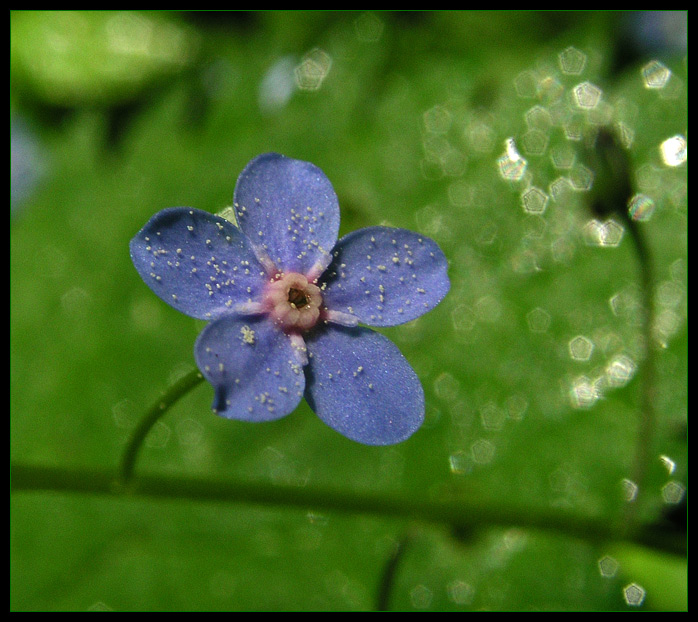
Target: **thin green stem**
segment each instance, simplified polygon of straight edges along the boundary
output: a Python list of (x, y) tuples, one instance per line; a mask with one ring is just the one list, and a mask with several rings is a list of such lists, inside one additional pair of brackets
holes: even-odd
[(414, 539), (416, 535), (416, 529), (411, 526), (408, 530), (396, 544), (390, 556), (385, 565), (379, 586), (379, 590), (377, 595), (376, 606), (376, 611), (389, 611), (390, 598), (394, 588), (397, 573), (399, 566), (403, 559), (408, 546)]
[(203, 381), (203, 377), (198, 369), (194, 369), (174, 383), (157, 402), (150, 407), (133, 432), (123, 453), (118, 473), (117, 482), (123, 486), (128, 485), (132, 478), (139, 452), (149, 432), (160, 419), (178, 400)]
[[(654, 286), (651, 256), (643, 235), (636, 222), (628, 218), (626, 222), (632, 237), (638, 258), (642, 299), (642, 331), (645, 343), (645, 353), (642, 369), (641, 400), (639, 414), (638, 433), (631, 473), (632, 480), (638, 487), (640, 496), (644, 496), (645, 482), (651, 461), (656, 435), (655, 388), (655, 348), (653, 336), (654, 314), (653, 298)], [(628, 504), (625, 519), (626, 528), (632, 529), (638, 510), (637, 502)]]
[(630, 162), (627, 154), (617, 140), (612, 130), (603, 127), (596, 136), (593, 148), (589, 149), (586, 157), (595, 172), (594, 186), (590, 195), (590, 207), (594, 214), (605, 218), (612, 216), (622, 219), (630, 235), (638, 260), (642, 315), (641, 333), (645, 343), (644, 357), (641, 366), (641, 377), (640, 398), (635, 449), (630, 466), (629, 476), (638, 489), (638, 498), (627, 504), (621, 516), (620, 528), (628, 532), (636, 528), (639, 505), (645, 500), (645, 481), (651, 462), (653, 449), (656, 441), (655, 384), (655, 351), (652, 332), (654, 322), (653, 301), (654, 286), (652, 257), (644, 236), (638, 224), (628, 213), (628, 202), (634, 193)]
[(315, 487), (299, 487), (262, 481), (257, 482), (143, 475), (134, 477), (126, 488), (117, 484), (110, 470), (86, 470), (13, 464), (11, 468), (11, 488), (12, 492), (52, 491), (111, 496), (117, 498), (185, 499), (190, 501), (240, 503), (265, 506), (377, 516), (445, 525), (454, 532), (470, 532), (491, 527), (517, 527), (559, 533), (591, 542), (604, 543), (626, 540), (671, 553), (685, 555), (685, 538), (659, 533), (653, 528), (622, 535), (606, 517), (576, 516), (562, 510), (518, 507), (492, 504), (478, 504), (465, 499), (431, 500), (427, 501), (401, 496)]

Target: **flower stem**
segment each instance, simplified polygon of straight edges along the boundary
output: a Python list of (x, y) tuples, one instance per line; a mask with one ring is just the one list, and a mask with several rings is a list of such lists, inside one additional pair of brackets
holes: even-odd
[(410, 543), (415, 539), (417, 532), (414, 527), (410, 527), (407, 531), (396, 544), (384, 568), (379, 586), (379, 590), (376, 601), (376, 611), (389, 611), (390, 599), (393, 591), (398, 568), (404, 557), (406, 551)]
[(133, 432), (123, 453), (117, 477), (117, 483), (122, 486), (127, 486), (132, 479), (139, 452), (149, 432), (162, 416), (184, 395), (201, 383), (203, 377), (199, 370), (195, 368), (175, 382), (156, 403), (150, 407)]
[(202, 502), (213, 501), (299, 509), (366, 515), (446, 525), (454, 532), (471, 532), (492, 527), (516, 527), (558, 533), (596, 543), (630, 541), (656, 549), (680, 555), (686, 555), (686, 543), (684, 534), (669, 533), (651, 525), (628, 533), (622, 532), (606, 517), (589, 517), (573, 515), (567, 511), (534, 507), (529, 508), (490, 503), (480, 504), (467, 499), (424, 500), (384, 493), (374, 493), (316, 487), (300, 487), (263, 481), (217, 480), (148, 475), (133, 477), (128, 487), (116, 485), (111, 470), (85, 470), (60, 467), (32, 466), (18, 463), (11, 465), (11, 489), (13, 493), (44, 491), (71, 492), (92, 495), (103, 495), (119, 498), (183, 499)]
[[(644, 496), (645, 483), (655, 443), (657, 423), (655, 409), (655, 348), (653, 334), (654, 316), (653, 297), (654, 285), (651, 256), (644, 237), (636, 222), (628, 218), (626, 222), (634, 243), (639, 263), (642, 298), (642, 331), (645, 343), (645, 354), (642, 366), (642, 383), (637, 438), (631, 473), (632, 480), (638, 487), (640, 495)], [(636, 502), (627, 504), (624, 522), (627, 528), (632, 528), (639, 509)]]
[(652, 257), (647, 242), (638, 224), (628, 213), (628, 203), (634, 192), (630, 161), (627, 153), (620, 145), (612, 130), (603, 127), (596, 137), (594, 147), (588, 150), (586, 158), (596, 174), (590, 200), (591, 211), (597, 216), (605, 218), (612, 216), (621, 220), (630, 234), (638, 262), (641, 294), (642, 323), (640, 328), (644, 342), (644, 358), (641, 365), (642, 380), (637, 427), (637, 437), (629, 473), (639, 492), (637, 500), (627, 503), (622, 514), (620, 528), (630, 532), (635, 528), (640, 504), (646, 499), (645, 482), (656, 440), (655, 385), (655, 349), (652, 332), (654, 322), (653, 299), (654, 286)]

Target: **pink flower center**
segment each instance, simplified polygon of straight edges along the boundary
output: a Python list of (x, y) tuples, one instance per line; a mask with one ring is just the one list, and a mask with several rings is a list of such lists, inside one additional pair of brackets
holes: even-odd
[(301, 332), (306, 331), (315, 326), (320, 317), (320, 310), (322, 299), (319, 288), (311, 282), (302, 274), (290, 272), (271, 282), (267, 287), (264, 297), (265, 305), (275, 322), (287, 332)]

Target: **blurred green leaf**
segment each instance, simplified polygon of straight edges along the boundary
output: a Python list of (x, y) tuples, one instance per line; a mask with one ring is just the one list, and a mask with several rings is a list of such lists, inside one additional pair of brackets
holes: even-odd
[(196, 32), (168, 18), (166, 13), (148, 13), (129, 11), (13, 11), (11, 15), (11, 68), (14, 87), (48, 104), (56, 106), (81, 106), (97, 104), (113, 105), (132, 98), (163, 78), (177, 74), (193, 64), (198, 53), (199, 39)]

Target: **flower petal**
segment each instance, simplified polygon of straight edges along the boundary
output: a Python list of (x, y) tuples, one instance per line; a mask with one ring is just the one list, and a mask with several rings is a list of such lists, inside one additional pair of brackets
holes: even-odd
[(179, 311), (195, 318), (209, 320), (231, 312), (234, 306), (260, 298), (266, 276), (245, 236), (229, 221), (204, 211), (183, 207), (164, 209), (154, 215), (130, 243), (131, 258), (141, 277), (158, 296)]
[(413, 434), (420, 426), (424, 417), (424, 396), (421, 384), (413, 369), (394, 344), (381, 334), (363, 327), (349, 328), (331, 325), (309, 336), (306, 342), (310, 356), (310, 363), (306, 370), (306, 399), (318, 416), (328, 425), (350, 439), (369, 445), (386, 445), (401, 442)]
[(242, 172), (235, 188), (234, 203), (239, 226), (255, 246), (263, 250), (279, 270), (309, 274), (319, 261), (323, 269), (329, 262), (329, 255), (337, 239), (339, 224), (339, 209), (337, 197), (329, 180), (319, 168), (310, 163), (292, 159), (271, 152), (257, 157), (248, 164)]
[(213, 408), (216, 413), (225, 418), (259, 422), (279, 419), (293, 411), (303, 396), (305, 379), (302, 366), (298, 364), (289, 338), (270, 321), (262, 316), (244, 318), (229, 316), (217, 320), (207, 325), (197, 339), (195, 346), (195, 356), (199, 369), (216, 390)]
[(373, 326), (393, 326), (413, 320), (435, 307), (448, 292), (450, 285), (447, 273), (448, 263), (443, 253), (433, 240), (408, 230), (378, 226), (361, 229), (344, 236), (336, 246), (332, 263), (322, 278), (327, 285), (323, 295), (324, 304), (331, 310), (354, 315), (360, 322)]

